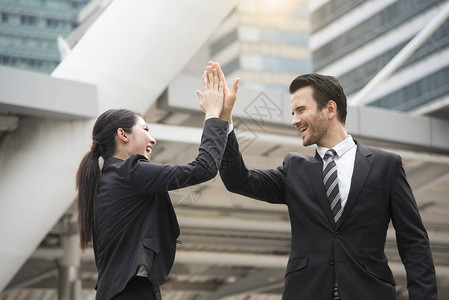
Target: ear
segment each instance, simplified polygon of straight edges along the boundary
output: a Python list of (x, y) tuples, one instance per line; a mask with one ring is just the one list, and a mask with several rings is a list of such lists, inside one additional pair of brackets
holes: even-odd
[(117, 131), (117, 137), (124, 142), (127, 143), (128, 141), (127, 133), (121, 128), (118, 128)]
[(327, 111), (328, 115), (328, 118), (331, 119), (336, 118), (338, 113), (337, 110), (337, 105), (335, 101), (331, 100), (329, 100), (326, 106)]

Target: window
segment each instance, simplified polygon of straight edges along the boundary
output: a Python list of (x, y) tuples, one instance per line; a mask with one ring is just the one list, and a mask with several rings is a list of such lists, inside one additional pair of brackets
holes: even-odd
[(28, 63), (31, 67), (41, 67), (42, 65), (42, 61), (40, 60), (34, 59), (30, 59), (29, 58)]
[(353, 9), (357, 6), (366, 1), (367, 0), (334, 0), (326, 3), (322, 7), (312, 14), (311, 18), (312, 28), (312, 32), (315, 32), (342, 16)]
[(59, 24), (58, 20), (54, 19), (47, 19), (46, 21), (47, 27), (56, 28), (58, 27), (58, 22)]
[(7, 13), (2, 12), (1, 15), (1, 22), (4, 23), (8, 22), (9, 16)]
[(23, 25), (35, 25), (37, 22), (37, 17), (35, 16), (22, 15), (20, 18), (22, 26)]
[(9, 56), (4, 55), (0, 55), (0, 64), (5, 65), (12, 65), (16, 63), (16, 58)]

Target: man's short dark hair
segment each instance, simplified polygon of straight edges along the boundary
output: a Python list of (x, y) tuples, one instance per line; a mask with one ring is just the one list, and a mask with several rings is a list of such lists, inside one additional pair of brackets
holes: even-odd
[(332, 100), (337, 104), (338, 120), (343, 124), (345, 124), (347, 112), (347, 100), (343, 89), (337, 78), (320, 74), (314, 73), (312, 74), (304, 74), (297, 77), (291, 82), (289, 89), (290, 94), (294, 93), (298, 90), (304, 87), (311, 86), (313, 89), (313, 97), (317, 104), (318, 109), (320, 110), (325, 107), (330, 100)]

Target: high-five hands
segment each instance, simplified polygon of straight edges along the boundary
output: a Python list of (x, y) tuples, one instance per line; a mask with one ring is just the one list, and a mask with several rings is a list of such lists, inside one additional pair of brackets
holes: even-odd
[(217, 71), (219, 76), (223, 82), (224, 86), (223, 90), (224, 94), (224, 103), (222, 112), (220, 116), (220, 119), (226, 120), (230, 123), (232, 119), (232, 111), (236, 100), (238, 88), (238, 83), (239, 85), (240, 78), (236, 78), (233, 83), (232, 89), (230, 90), (227, 85), (224, 75), (218, 62), (209, 61), (206, 70), (208, 70), (208, 68), (212, 68)]
[(214, 118), (219, 118), (221, 115), (223, 110), (224, 86), (225, 82), (224, 79), (224, 75), (219, 76), (217, 70), (209, 66), (204, 72), (202, 77), (202, 81), (204, 94), (200, 91), (196, 90), (200, 102), (200, 106), (205, 113), (205, 119)]

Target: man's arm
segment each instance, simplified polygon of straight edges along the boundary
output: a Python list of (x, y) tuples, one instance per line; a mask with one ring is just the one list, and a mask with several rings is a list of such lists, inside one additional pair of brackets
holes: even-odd
[(391, 213), (392, 221), (396, 231), (396, 237), (399, 253), (407, 273), (407, 285), (409, 293), (409, 300), (415, 300), (423, 299), (430, 300), (437, 300), (437, 289), (434, 265), (429, 245), (428, 236), (423, 224), (411, 189), (407, 181), (400, 157), (397, 155), (392, 179), (390, 209)]
[(276, 169), (266, 170), (248, 170), (245, 165), (241, 154), (239, 151), (238, 143), (234, 132), (230, 132), (220, 168), (220, 175), (224, 184), (229, 191), (253, 198), (272, 203), (285, 203), (284, 191), (287, 174), (287, 167), (288, 155), (284, 161), (284, 165)]
[[(275, 203), (285, 203), (284, 190), (286, 178), (286, 169), (285, 165), (273, 170), (248, 170), (245, 165), (242, 158), (234, 131), (231, 131), (228, 137), (228, 141), (225, 150), (220, 168), (220, 175), (226, 187), (229, 191), (237, 193), (260, 200)], [(225, 77), (218, 62), (214, 62), (210, 61), (205, 71), (216, 70), (218, 75), (224, 83), (223, 93), (224, 98), (223, 109), (219, 119), (228, 121), (231, 125), (232, 119), (232, 110), (236, 100), (239, 82), (240, 78), (236, 78), (233, 83), (232, 89), (228, 88)]]

